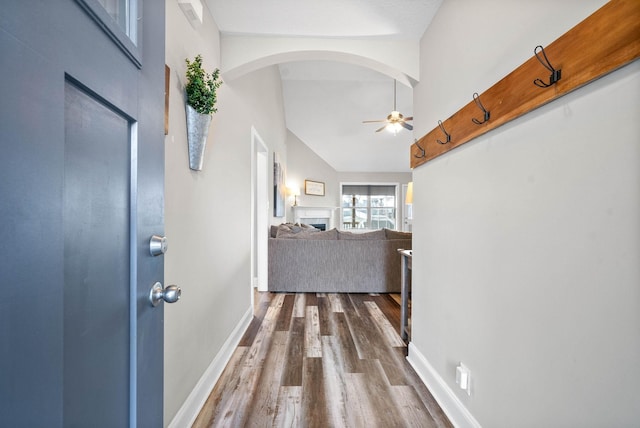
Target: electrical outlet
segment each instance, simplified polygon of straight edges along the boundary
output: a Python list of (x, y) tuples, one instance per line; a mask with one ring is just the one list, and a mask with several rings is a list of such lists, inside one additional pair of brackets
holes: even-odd
[(458, 384), (460, 388), (466, 391), (469, 396), (471, 395), (470, 381), (471, 379), (470, 371), (464, 364), (460, 363), (456, 368), (456, 384)]

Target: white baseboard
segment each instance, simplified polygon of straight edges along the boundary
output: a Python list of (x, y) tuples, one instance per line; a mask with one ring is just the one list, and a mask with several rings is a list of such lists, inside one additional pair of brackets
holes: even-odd
[(409, 345), (407, 360), (418, 374), (451, 422), (457, 428), (481, 428), (480, 424), (472, 415), (433, 367), (422, 353), (411, 342)]
[(212, 361), (168, 426), (170, 428), (177, 428), (190, 427), (194, 422), (212, 390), (232, 356), (244, 333), (251, 323), (253, 316), (253, 312), (250, 307), (227, 339), (218, 353)]

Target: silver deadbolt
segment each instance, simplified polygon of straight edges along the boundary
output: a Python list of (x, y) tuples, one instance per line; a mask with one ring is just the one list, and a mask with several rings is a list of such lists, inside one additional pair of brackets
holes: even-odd
[(163, 236), (153, 235), (150, 240), (150, 252), (152, 256), (158, 256), (166, 253), (168, 247), (167, 238)]
[(155, 307), (163, 300), (168, 303), (174, 303), (180, 299), (181, 295), (181, 288), (175, 285), (170, 285), (164, 288), (160, 282), (156, 282), (153, 286), (150, 292), (149, 298), (151, 305)]

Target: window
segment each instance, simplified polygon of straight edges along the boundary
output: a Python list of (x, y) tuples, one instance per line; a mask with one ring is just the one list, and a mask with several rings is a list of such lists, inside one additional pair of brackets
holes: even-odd
[(142, 22), (141, 11), (141, 4), (143, 0), (76, 0), (77, 2), (135, 65), (140, 69), (142, 64), (142, 55), (141, 46), (138, 45)]
[(380, 229), (385, 228), (396, 229), (396, 185), (342, 184), (342, 202), (341, 206), (342, 214), (342, 229)]

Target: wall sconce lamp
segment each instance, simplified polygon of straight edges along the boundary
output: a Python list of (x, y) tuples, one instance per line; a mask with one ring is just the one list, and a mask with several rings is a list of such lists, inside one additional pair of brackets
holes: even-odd
[(407, 185), (406, 195), (405, 196), (406, 214), (406, 218), (405, 223), (410, 225), (410, 222), (413, 218), (413, 182), (409, 182)]
[(413, 182), (409, 182), (407, 186), (406, 198), (405, 199), (405, 204), (412, 204), (413, 202)]
[(296, 187), (288, 187), (288, 190), (289, 194), (294, 196), (294, 202), (293, 206), (297, 206), (297, 196), (301, 195), (300, 194), (300, 188)]

